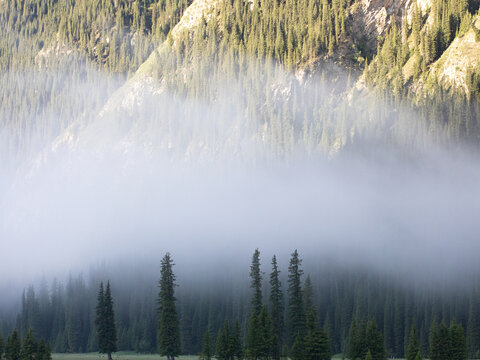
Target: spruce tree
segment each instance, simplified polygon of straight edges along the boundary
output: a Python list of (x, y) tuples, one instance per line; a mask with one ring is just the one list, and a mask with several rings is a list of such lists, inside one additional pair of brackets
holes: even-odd
[(166, 253), (161, 263), (161, 278), (159, 282), (159, 287), (160, 289), (158, 297), (159, 308), (158, 313), (158, 342), (157, 340), (158, 352), (163, 356), (167, 356), (167, 360), (174, 360), (175, 356), (180, 355), (180, 338), (179, 321), (175, 301), (174, 289), (176, 285), (175, 282), (176, 278), (172, 268), (174, 265), (169, 253)]
[(313, 287), (311, 282), (310, 275), (307, 275), (304, 286), (303, 295), (304, 310), (306, 315), (312, 310), (314, 310), (313, 297)]
[(3, 359), (4, 349), (4, 341), (1, 331), (0, 333), (0, 359)]
[(204, 335), (202, 341), (202, 349), (200, 355), (200, 359), (203, 360), (211, 360), (213, 354), (212, 353), (212, 347), (210, 335), (210, 330), (209, 332), (208, 328)]
[(460, 324), (453, 321), (450, 326), (449, 332), (450, 360), (463, 360), (467, 359), (467, 346), (464, 332), (463, 328)]
[(305, 345), (302, 336), (298, 335), (295, 338), (289, 354), (291, 359), (294, 360), (304, 360), (305, 358)]
[(232, 337), (228, 320), (225, 320), (223, 329), (219, 330), (216, 345), (216, 359), (221, 360), (233, 360), (232, 343)]
[(108, 281), (105, 291), (102, 283), (101, 282), (99, 292), (97, 297), (96, 318), (95, 322), (97, 329), (98, 344), (99, 352), (107, 354), (109, 360), (112, 360), (112, 353), (117, 351), (117, 339), (114, 313), (113, 306), (113, 301), (111, 293), (110, 283)]
[(307, 314), (306, 324), (307, 330), (304, 342), (304, 360), (330, 360), (331, 358), (330, 342), (326, 333), (323, 329), (319, 329), (317, 325), (316, 313), (314, 308), (312, 307)]
[(281, 288), (281, 283), (279, 277), (279, 272), (276, 257), (277, 256), (273, 256), (272, 261), (272, 271), (270, 275), (270, 297), (271, 315), (273, 327), (274, 334), (276, 338), (274, 341), (275, 343), (275, 347), (273, 357), (276, 360), (280, 358), (281, 349), (283, 344), (284, 318), (284, 313), (283, 294)]
[(303, 274), (303, 270), (301, 268), (301, 260), (299, 257), (298, 252), (296, 249), (291, 256), (289, 267), (288, 282), (288, 308), (289, 330), (289, 340), (292, 345), (297, 337), (303, 338), (305, 331), (305, 318), (302, 289), (301, 284), (301, 278)]
[(407, 348), (406, 359), (407, 360), (415, 360), (419, 351), (420, 351), (419, 344), (419, 342), (417, 334), (417, 330), (415, 324), (412, 324), (410, 332), (409, 340)]
[(256, 249), (252, 257), (252, 261), (250, 269), (251, 285), (252, 290), (253, 288), (252, 307), (252, 314), (258, 315), (262, 308), (262, 291), (261, 287), (262, 283), (262, 276), (260, 268), (260, 253), (258, 249)]
[(451, 352), (450, 343), (450, 337), (449, 330), (446, 325), (444, 321), (443, 320), (439, 327), (438, 331), (439, 351), (438, 356), (438, 360), (450, 360), (450, 350)]
[(242, 359), (243, 357), (242, 337), (241, 336), (240, 326), (238, 320), (236, 320), (234, 326), (232, 336), (232, 345), (231, 343), (232, 349), (232, 355), (237, 359)]
[(32, 328), (31, 330), (30, 328), (22, 344), (21, 357), (22, 360), (34, 360), (36, 357), (37, 350), (37, 346), (38, 346), (34, 336)]
[(21, 342), (16, 329), (8, 336), (7, 341), (5, 349), (5, 356), (6, 360), (20, 360), (21, 354)]
[(432, 360), (439, 360), (440, 358), (440, 348), (442, 345), (440, 341), (438, 327), (435, 317), (430, 327), (429, 342), (429, 358)]
[(373, 360), (385, 360), (386, 356), (385, 347), (382, 333), (380, 332), (374, 319), (369, 322), (366, 334), (366, 345), (367, 351), (370, 351), (372, 356)]
[(256, 359), (259, 357), (260, 349), (262, 345), (260, 322), (260, 314), (262, 310), (262, 291), (261, 286), (262, 280), (262, 276), (260, 268), (260, 253), (258, 249), (256, 249), (253, 254), (250, 269), (250, 274), (251, 282), (250, 286), (253, 290), (253, 294), (251, 302), (251, 312), (247, 336), (246, 353), (248, 359)]

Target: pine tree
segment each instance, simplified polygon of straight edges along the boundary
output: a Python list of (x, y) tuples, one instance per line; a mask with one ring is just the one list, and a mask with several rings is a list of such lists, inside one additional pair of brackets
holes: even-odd
[(373, 360), (385, 360), (386, 356), (385, 347), (382, 333), (380, 332), (374, 319), (369, 322), (366, 334), (366, 345), (367, 351), (370, 351), (372, 356)]
[(109, 282), (107, 282), (107, 286), (104, 292), (103, 282), (101, 283), (97, 298), (96, 319), (95, 323), (97, 327), (97, 332), (99, 352), (107, 354), (109, 360), (113, 359), (112, 358), (111, 354), (117, 351), (117, 339), (113, 306), (113, 301)]
[(253, 288), (252, 307), (252, 314), (258, 315), (262, 308), (262, 291), (261, 287), (262, 283), (262, 276), (260, 268), (260, 253), (258, 249), (256, 249), (252, 257), (252, 261), (250, 269), (251, 285), (252, 290)]
[(246, 356), (250, 359), (257, 359), (261, 350), (260, 349), (262, 345), (260, 322), (260, 314), (263, 308), (262, 301), (262, 288), (261, 290), (262, 277), (260, 269), (260, 253), (258, 249), (256, 249), (253, 254), (250, 269), (251, 287), (253, 290), (253, 294), (251, 302), (251, 312), (247, 336)]
[(180, 355), (180, 338), (179, 321), (175, 302), (174, 287), (176, 286), (175, 282), (176, 278), (171, 267), (174, 265), (169, 253), (166, 253), (161, 264), (161, 278), (159, 282), (159, 287), (160, 289), (158, 297), (159, 308), (158, 313), (158, 340), (157, 344), (160, 355), (167, 356), (167, 360), (174, 360), (175, 356)]
[(0, 360), (3, 359), (4, 349), (4, 341), (1, 331), (0, 333)]
[(432, 360), (439, 360), (440, 358), (440, 348), (442, 345), (439, 338), (438, 326), (436, 320), (437, 319), (434, 319), (430, 327), (429, 344), (429, 358)]
[(20, 360), (21, 356), (21, 343), (18, 334), (17, 330), (16, 329), (8, 336), (7, 341), (5, 349), (5, 356), (6, 360)]
[(37, 352), (37, 346), (38, 346), (34, 336), (32, 328), (31, 330), (30, 328), (22, 344), (21, 357), (22, 360), (34, 360)]
[(216, 346), (216, 359), (221, 360), (233, 360), (232, 343), (232, 337), (228, 320), (225, 320), (224, 326), (222, 330), (219, 330)]
[(369, 349), (365, 358), (365, 360), (373, 360), (373, 358), (372, 354), (370, 350)]
[(202, 342), (202, 349), (200, 355), (200, 359), (203, 360), (211, 360), (213, 354), (212, 353), (212, 347), (210, 335), (210, 330), (209, 332), (208, 328), (204, 335)]
[(301, 284), (301, 276), (304, 274), (300, 267), (302, 262), (298, 255), (297, 249), (291, 256), (289, 267), (288, 282), (289, 287), (288, 290), (288, 308), (289, 330), (289, 339), (292, 344), (296, 337), (303, 338), (305, 331), (305, 318), (302, 289)]
[(270, 275), (270, 295), (271, 315), (273, 327), (274, 334), (276, 338), (275, 340), (276, 346), (274, 350), (273, 358), (276, 360), (280, 359), (280, 351), (282, 347), (283, 343), (284, 319), (284, 313), (283, 294), (281, 288), (281, 283), (279, 277), (279, 272), (276, 257), (277, 256), (273, 256), (272, 261), (272, 271)]
[(293, 360), (304, 360), (305, 358), (305, 347), (303, 339), (300, 335), (297, 335), (293, 343), (292, 347), (290, 351), (290, 358)]
[(463, 328), (460, 324), (453, 321), (450, 326), (449, 332), (450, 360), (463, 360), (467, 359), (467, 346)]
[(272, 323), (266, 306), (263, 306), (261, 311), (259, 315), (259, 319), (258, 323), (260, 331), (259, 332), (259, 343), (257, 355), (257, 358), (262, 359), (271, 359), (272, 357), (274, 341), (274, 337)]
[(35, 358), (37, 360), (50, 360), (51, 356), (51, 352), (48, 350), (44, 340), (42, 339), (39, 343), (37, 348), (37, 352)]
[(312, 310), (314, 309), (313, 298), (313, 287), (311, 282), (310, 275), (307, 275), (307, 277), (305, 281), (303, 293), (303, 301), (305, 310), (304, 310), (306, 315), (307, 314)]
[(307, 314), (307, 333), (304, 342), (305, 349), (304, 350), (304, 360), (330, 360), (331, 358), (330, 342), (327, 335), (323, 329), (319, 329), (317, 325), (316, 313), (314, 308), (312, 307)]
[(439, 347), (439, 351), (438, 360), (450, 360), (450, 354), (451, 350), (450, 345), (450, 336), (449, 331), (443, 320), (439, 327), (438, 332), (438, 338), (440, 346)]
[(411, 327), (408, 345), (407, 347), (406, 360), (415, 360), (419, 351), (420, 351), (419, 344), (419, 342), (417, 334), (417, 330), (415, 325), (414, 323)]
[(238, 320), (236, 320), (234, 326), (232, 336), (232, 345), (231, 343), (232, 349), (232, 356), (236, 358), (237, 359), (241, 359), (243, 358), (243, 354), (242, 341), (240, 327)]

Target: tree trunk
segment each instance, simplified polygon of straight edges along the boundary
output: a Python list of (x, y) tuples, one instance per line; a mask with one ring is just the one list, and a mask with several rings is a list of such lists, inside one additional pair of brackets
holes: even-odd
[(107, 353), (108, 359), (108, 360), (112, 360), (112, 357), (111, 352), (109, 352)]

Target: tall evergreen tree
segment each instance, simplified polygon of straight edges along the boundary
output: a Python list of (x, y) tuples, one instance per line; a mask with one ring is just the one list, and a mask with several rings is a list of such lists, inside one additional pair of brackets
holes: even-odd
[(274, 343), (276, 344), (273, 356), (274, 359), (277, 360), (280, 358), (281, 349), (283, 345), (284, 321), (284, 313), (283, 294), (281, 288), (281, 283), (279, 277), (279, 273), (276, 256), (274, 255), (272, 259), (272, 271), (270, 275), (270, 297), (271, 315), (273, 327), (274, 334), (276, 338)]
[(225, 320), (223, 329), (219, 330), (216, 345), (216, 359), (221, 360), (232, 360), (233, 358), (232, 336), (228, 320)]
[(292, 345), (298, 335), (302, 339), (305, 333), (305, 317), (303, 299), (303, 294), (301, 284), (301, 278), (303, 274), (303, 270), (301, 268), (301, 263), (302, 261), (299, 257), (298, 252), (296, 249), (291, 256), (289, 267), (288, 282), (288, 308), (289, 330), (289, 340)]
[(236, 320), (233, 328), (232, 339), (232, 345), (231, 343), (232, 349), (232, 355), (237, 359), (242, 359), (243, 357), (243, 351), (242, 340), (239, 322)]
[(21, 358), (21, 342), (17, 331), (16, 329), (8, 336), (7, 341), (5, 349), (5, 356), (6, 360), (20, 360)]
[(37, 346), (38, 346), (34, 336), (32, 328), (31, 330), (30, 328), (22, 344), (21, 357), (22, 360), (33, 360), (36, 358), (37, 350)]
[(467, 346), (464, 332), (463, 327), (458, 322), (452, 321), (449, 331), (450, 360), (463, 360), (467, 359)]
[(5, 346), (3, 337), (1, 331), (0, 334), (0, 359), (3, 359), (4, 349)]
[(310, 275), (307, 275), (307, 277), (305, 281), (303, 292), (303, 299), (305, 310), (304, 310), (306, 315), (307, 314), (312, 310), (316, 311), (314, 310), (313, 295), (313, 288), (312, 283), (310, 277)]
[(316, 314), (314, 307), (312, 306), (307, 314), (306, 323), (307, 331), (306, 336), (304, 342), (304, 360), (331, 360), (331, 355), (330, 342), (328, 337), (326, 333), (323, 329), (319, 329), (317, 325), (317, 321)]
[(406, 356), (406, 360), (415, 360), (419, 351), (420, 351), (419, 342), (418, 338), (417, 331), (415, 324), (412, 324), (410, 331), (409, 339), (408, 343)]
[(262, 283), (262, 276), (260, 268), (260, 253), (258, 249), (256, 249), (252, 257), (252, 262), (250, 268), (251, 288), (253, 289), (252, 306), (252, 314), (258, 315), (262, 308), (262, 291), (261, 287)]
[(158, 315), (158, 340), (157, 344), (160, 355), (167, 356), (167, 360), (174, 360), (175, 356), (179, 355), (181, 351), (179, 321), (175, 301), (176, 300), (174, 292), (176, 278), (172, 268), (174, 264), (169, 253), (166, 253), (161, 263), (161, 278), (159, 282), (159, 287), (160, 289), (158, 297), (159, 306)]
[(370, 351), (372, 356), (373, 360), (385, 360), (386, 358), (385, 346), (382, 333), (379, 330), (375, 320), (373, 319), (369, 321), (366, 333), (366, 345), (367, 351)]
[(213, 355), (212, 346), (209, 329), (207, 329), (202, 340), (202, 349), (200, 355), (200, 359), (203, 360), (211, 360), (211, 359)]
[(101, 283), (97, 299), (96, 318), (95, 323), (97, 327), (97, 332), (99, 352), (107, 354), (109, 360), (112, 360), (112, 353), (117, 351), (117, 338), (113, 305), (113, 301), (111, 293), (110, 282), (108, 282), (105, 291), (104, 290), (103, 283)]

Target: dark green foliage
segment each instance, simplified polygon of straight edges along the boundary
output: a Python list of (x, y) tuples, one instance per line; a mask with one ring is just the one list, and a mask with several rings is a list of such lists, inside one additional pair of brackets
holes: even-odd
[[(396, 311), (404, 317), (403, 324), (416, 324), (420, 348), (427, 355), (429, 344), (428, 337), (433, 316), (439, 318), (450, 324), (454, 316), (465, 329), (468, 324), (470, 337), (474, 334), (475, 318), (478, 310), (477, 293), (474, 289), (461, 286), (442, 291), (424, 284), (407, 288), (389, 275), (374, 275), (360, 271), (343, 271), (330, 267), (321, 267), (312, 274), (313, 303), (318, 308), (316, 326), (327, 328), (333, 354), (345, 351), (346, 357), (364, 359), (369, 350), (366, 346), (368, 329), (372, 333), (372, 326), (361, 320), (367, 316), (381, 322), (387, 350), (395, 348), (394, 323)], [(251, 298), (250, 281), (237, 282), (232, 290), (231, 278), (217, 283), (213, 287), (202, 286), (179, 293), (182, 314), (185, 324), (180, 328), (182, 339), (190, 337), (192, 353), (200, 353), (202, 349), (202, 339), (207, 328), (214, 334), (224, 327), (225, 320), (239, 319), (230, 331), (231, 338), (237, 338), (236, 334), (248, 334)], [(46, 318), (46, 325), (39, 328), (38, 338), (48, 339), (63, 352), (68, 350), (65, 321), (67, 311), (74, 325), (79, 318), (84, 325), (78, 327), (79, 346), (85, 350), (87, 346), (83, 339), (95, 337), (95, 316), (96, 297), (100, 275), (96, 279), (92, 284), (84, 284), (78, 279), (72, 278), (69, 285), (64, 287), (54, 282), (50, 296), (45, 299), (36, 295), (25, 301), (25, 311), (20, 311), (17, 323), (27, 323), (21, 318), (28, 314), (27, 308), (37, 309), (29, 318)], [(127, 350), (145, 353), (154, 352), (156, 348), (156, 291), (151, 286), (156, 280), (153, 274), (142, 283), (117, 282), (120, 288), (115, 287), (116, 323), (119, 336), (119, 350)], [(255, 344), (256, 349), (264, 349), (268, 332), (265, 328), (254, 337), (262, 340)], [(87, 312), (86, 320), (66, 308), (80, 306), (82, 312)], [(410, 327), (406, 327), (401, 334), (405, 339), (408, 354)], [(282, 356), (295, 356), (296, 349), (290, 350), (284, 343)], [(304, 336), (298, 339), (304, 349), (308, 331), (308, 325)], [(232, 356), (239, 358), (243, 356), (240, 351)], [(272, 349), (270, 357), (274, 358), (276, 349)], [(97, 350), (94, 341), (90, 351)], [(245, 267), (245, 275), (249, 274), (249, 268)], [(33, 303), (38, 303), (39, 307), (32, 307)], [(269, 317), (273, 328), (273, 316)], [(250, 341), (246, 335), (247, 348)], [(192, 314), (186, 317), (185, 310)], [(269, 324), (263, 316), (263, 323)], [(73, 299), (82, 299), (78, 303)], [(256, 325), (262, 320), (256, 319)], [(471, 348), (478, 346), (475, 342)]]
[(252, 262), (250, 268), (251, 288), (253, 289), (252, 306), (252, 314), (258, 315), (262, 308), (262, 276), (260, 268), (260, 253), (258, 249), (256, 249), (252, 257)]
[(233, 329), (231, 345), (234, 358), (239, 359), (243, 359), (244, 353), (242, 343), (242, 339), (240, 327), (238, 320), (236, 320)]
[(299, 335), (297, 335), (294, 341), (289, 354), (291, 359), (294, 360), (304, 360), (305, 358), (305, 346), (303, 338)]
[(409, 340), (408, 343), (406, 355), (406, 360), (415, 360), (420, 350), (419, 343), (416, 326), (413, 324), (410, 330)]
[(42, 339), (39, 343), (37, 349), (37, 353), (35, 357), (38, 360), (51, 360), (52, 358), (50, 345), (49, 344), (45, 344), (45, 341)]
[(226, 320), (223, 329), (219, 331), (216, 344), (216, 359), (221, 360), (233, 360), (234, 358), (233, 343), (233, 339), (228, 320)]
[(3, 337), (1, 331), (0, 334), (0, 359), (4, 358), (3, 357), (3, 356), (5, 349), (5, 345)]
[(277, 263), (276, 256), (273, 256), (272, 261), (272, 271), (270, 275), (270, 304), (273, 332), (275, 337), (274, 342), (274, 350), (273, 359), (278, 360), (280, 357), (283, 343), (284, 327), (284, 306), (283, 293), (281, 289), (281, 283), (279, 277), (280, 272)]
[(314, 298), (313, 293), (313, 289), (310, 277), (310, 275), (307, 275), (307, 277), (305, 281), (303, 292), (303, 301), (305, 309), (305, 314), (307, 314), (311, 311), (314, 310), (313, 299)]
[(207, 329), (202, 340), (202, 349), (200, 355), (200, 359), (203, 360), (211, 360), (211, 359), (213, 355), (212, 345), (210, 335), (210, 331)]
[(180, 346), (180, 336), (179, 321), (175, 301), (174, 289), (176, 285), (176, 279), (172, 268), (174, 264), (168, 252), (161, 261), (161, 278), (159, 282), (159, 287), (160, 289), (158, 297), (159, 308), (158, 313), (158, 352), (163, 356), (167, 356), (168, 360), (172, 359), (173, 360), (175, 356), (179, 355), (181, 351)]
[(99, 352), (108, 354), (108, 358), (111, 359), (111, 353), (116, 352), (117, 350), (117, 337), (114, 312), (113, 307), (113, 302), (109, 281), (104, 292), (103, 283), (101, 283), (97, 298), (96, 321)]
[(17, 331), (16, 329), (8, 336), (5, 349), (5, 359), (8, 360), (21, 360), (21, 342)]
[(298, 337), (303, 338), (305, 334), (305, 316), (303, 300), (303, 294), (301, 284), (302, 283), (301, 278), (303, 274), (303, 270), (301, 268), (301, 263), (302, 261), (299, 257), (297, 250), (295, 250), (291, 256), (288, 272), (288, 309), (289, 331), (289, 339), (291, 343)]
[(463, 328), (458, 322), (452, 321), (449, 330), (449, 332), (450, 360), (463, 360), (467, 359), (467, 347), (466, 340)]
[(273, 333), (273, 326), (266, 306), (263, 306), (259, 314), (257, 315), (252, 315), (249, 325), (249, 330), (247, 340), (247, 344), (245, 352), (247, 359), (271, 359), (275, 351), (275, 337)]
[(378, 328), (376, 321), (373, 319), (369, 321), (366, 333), (366, 342), (367, 352), (370, 351), (373, 360), (385, 360), (386, 358), (385, 346), (382, 333)]
[(27, 334), (24, 340), (23, 341), (21, 352), (21, 359), (24, 360), (32, 360), (36, 359), (37, 352), (38, 348), (38, 345), (35, 339), (32, 328), (30, 329)]
[(307, 314), (307, 333), (305, 337), (304, 344), (304, 360), (331, 360), (331, 355), (330, 342), (328, 337), (326, 333), (323, 329), (318, 328), (317, 323), (317, 319), (315, 310), (312, 306)]
[(369, 351), (373, 360), (386, 360), (386, 354), (383, 336), (378, 327), (375, 320), (373, 319), (367, 323), (364, 319), (357, 327), (356, 321), (353, 321), (350, 328), (349, 345), (347, 355), (349, 359), (365, 359)]

